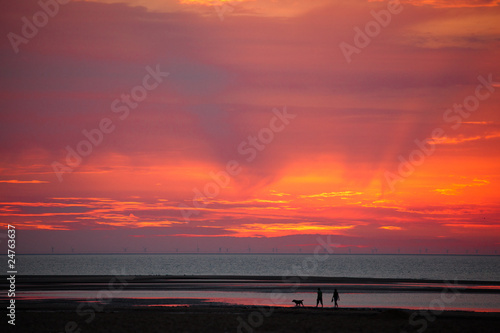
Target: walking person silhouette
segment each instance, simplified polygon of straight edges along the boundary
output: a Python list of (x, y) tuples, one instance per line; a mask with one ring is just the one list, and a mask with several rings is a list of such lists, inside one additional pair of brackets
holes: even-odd
[(338, 304), (337, 301), (340, 300), (340, 299), (337, 289), (335, 289), (332, 297), (332, 302), (335, 301), (334, 307), (337, 308), (338, 308)]
[(317, 295), (317, 302), (316, 307), (318, 307), (318, 304), (321, 303), (322, 308), (323, 306), (322, 292), (320, 288), (318, 288)]

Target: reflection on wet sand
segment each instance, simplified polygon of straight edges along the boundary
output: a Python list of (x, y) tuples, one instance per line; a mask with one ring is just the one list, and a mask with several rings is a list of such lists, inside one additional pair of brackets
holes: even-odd
[(447, 282), (431, 280), (336, 278), (312, 277), (300, 283), (290, 283), (293, 279), (284, 280), (279, 277), (198, 276), (182, 277), (137, 276), (129, 279), (129, 283), (109, 299), (96, 297), (100, 291), (107, 289), (111, 277), (107, 276), (24, 276), (19, 279), (19, 287), (18, 299), (20, 303), (27, 302), (50, 301), (54, 302), (67, 301), (104, 302), (113, 306), (188, 306), (199, 305), (210, 306), (219, 305), (250, 306), (257, 305), (266, 306), (293, 307), (292, 299), (303, 299), (306, 307), (315, 305), (317, 287), (321, 288), (325, 295), (325, 307), (331, 307), (330, 299), (334, 289), (338, 289), (342, 296), (340, 308), (391, 308), (422, 309), (429, 308), (429, 304), (445, 292), (455, 295), (452, 302), (446, 305), (446, 310), (489, 311), (500, 311), (500, 283), (489, 281), (461, 281)]

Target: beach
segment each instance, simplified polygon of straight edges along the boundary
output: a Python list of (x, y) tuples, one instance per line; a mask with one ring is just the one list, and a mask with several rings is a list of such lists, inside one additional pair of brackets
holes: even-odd
[(158, 307), (133, 307), (128, 309), (108, 307), (102, 312), (95, 313), (95, 317), (89, 315), (81, 317), (72, 308), (78, 305), (66, 302), (67, 310), (50, 310), (50, 303), (40, 307), (36, 306), (30, 310), (19, 310), (17, 317), (16, 332), (186, 332), (332, 332), (497, 332), (500, 324), (500, 313), (485, 313), (446, 311), (436, 317), (429, 313), (429, 318), (435, 318), (432, 322), (420, 315), (412, 321), (408, 320), (413, 312), (409, 310), (381, 309), (344, 309), (334, 310), (330, 308), (319, 309), (313, 308), (293, 308), (276, 307), (264, 309), (265, 313), (258, 307), (227, 306)]
[[(282, 277), (244, 276), (18, 276), (16, 302), (16, 332), (425, 332), (496, 332), (500, 324), (500, 311), (495, 307), (488, 309), (461, 308), (457, 310), (453, 300), (455, 295), (469, 295), (480, 298), (489, 297), (500, 300), (499, 283), (490, 281), (455, 281), (447, 283), (433, 280), (342, 278), (308, 277), (304, 279), (290, 276), (285, 282)], [(417, 299), (423, 295), (431, 295), (427, 307), (399, 306), (381, 302), (375, 306), (353, 306), (349, 304), (357, 294), (367, 299), (379, 299), (385, 295), (387, 300), (397, 300), (397, 295)], [(337, 288), (341, 291), (340, 308), (335, 310), (330, 301), (332, 288)], [(321, 288), (325, 293), (323, 297), (324, 307), (315, 308), (316, 288)], [(295, 307), (291, 300), (303, 297), (305, 307)]]

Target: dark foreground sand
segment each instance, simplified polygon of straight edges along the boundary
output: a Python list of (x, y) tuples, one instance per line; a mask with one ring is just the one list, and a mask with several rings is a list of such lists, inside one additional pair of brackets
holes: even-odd
[(500, 313), (480, 313), (447, 311), (438, 316), (427, 313), (428, 319), (421, 316), (411, 317), (415, 311), (387, 309), (353, 309), (279, 308), (270, 308), (260, 309), (256, 307), (230, 306), (210, 306), (192, 307), (138, 307), (127, 309), (114, 309), (109, 307), (102, 312), (88, 313), (81, 317), (73, 310), (48, 311), (43, 309), (19, 310), (16, 315), (16, 329), (8, 331), (18, 332), (156, 332), (325, 332), (498, 332), (500, 327)]
[[(0, 332), (72, 333), (77, 332), (155, 332), (245, 332), (446, 332), (500, 332), (500, 313), (489, 313), (458, 311), (445, 311), (440, 314), (402, 309), (375, 309), (343, 308), (335, 310), (330, 307), (322, 309), (311, 307), (300, 308), (288, 307), (258, 307), (218, 303), (204, 304), (202, 300), (179, 300), (180, 304), (187, 303), (191, 306), (158, 306), (159, 303), (172, 305), (174, 303), (162, 303), (156, 299), (111, 298), (109, 302), (101, 303), (94, 298), (64, 299), (47, 297), (37, 298), (36, 294), (42, 291), (63, 291), (67, 290), (94, 291), (109, 291), (114, 277), (106, 276), (19, 276), (16, 280), (16, 289), (33, 296), (20, 298), (16, 302), (16, 327), (8, 325), (5, 307)], [(257, 291), (277, 289), (285, 292), (291, 287), (282, 282), (280, 277), (151, 277), (139, 276), (135, 277), (118, 277), (127, 281), (123, 288), (127, 290), (196, 290), (200, 292), (210, 290)], [(398, 291), (415, 292), (423, 291), (439, 293), (443, 290), (442, 281), (338, 278), (317, 278), (311, 277), (296, 290), (314, 291), (319, 287), (338, 285), (351, 292), (390, 291), (397, 287)], [(462, 281), (466, 286), (456, 287), (463, 292), (496, 294), (500, 297), (500, 282)], [(8, 290), (5, 276), (0, 285), (3, 290)], [(4, 294), (0, 299), (3, 306), (8, 304)], [(403, 281), (407, 284), (400, 288)]]

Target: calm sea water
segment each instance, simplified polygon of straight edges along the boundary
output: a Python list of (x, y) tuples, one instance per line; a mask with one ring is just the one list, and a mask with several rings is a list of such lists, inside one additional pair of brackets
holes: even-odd
[(299, 274), (306, 276), (351, 277), (392, 278), (403, 278), (449, 280), (473, 280), (500, 281), (500, 256), (448, 256), (414, 255), (326, 255), (321, 262), (312, 255), (228, 254), (221, 255), (183, 254), (116, 254), (112, 255), (16, 255), (16, 267), (19, 275), (191, 275), (239, 275), (278, 276)]

